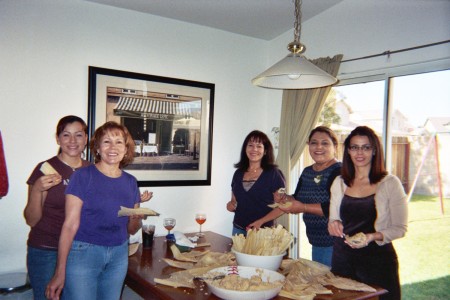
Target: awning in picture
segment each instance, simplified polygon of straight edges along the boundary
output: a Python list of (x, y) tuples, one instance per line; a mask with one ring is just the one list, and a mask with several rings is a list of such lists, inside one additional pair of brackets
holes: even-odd
[(120, 97), (117, 105), (114, 109), (114, 115), (123, 117), (156, 119), (167, 120), (171, 120), (181, 118), (191, 118), (191, 110), (189, 102), (184, 102), (168, 101), (156, 99), (139, 98), (131, 97)]

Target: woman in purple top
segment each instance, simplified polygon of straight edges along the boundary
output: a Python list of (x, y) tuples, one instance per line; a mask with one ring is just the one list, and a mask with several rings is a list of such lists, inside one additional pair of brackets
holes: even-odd
[[(59, 238), (65, 215), (65, 191), (71, 176), (75, 170), (83, 166), (87, 166), (89, 162), (80, 158), (86, 146), (88, 129), (85, 122), (77, 116), (69, 115), (60, 119), (56, 128), (56, 141), (60, 148), (58, 154), (44, 162), (40, 162), (35, 168), (27, 181), (28, 187), (28, 201), (24, 211), (25, 222), (31, 227), (27, 243), (27, 267), (31, 285), (33, 289), (33, 295), (36, 300), (46, 299), (45, 294), (45, 289), (55, 270)], [(47, 161), (59, 174), (45, 174), (41, 171), (41, 167)]]
[(59, 244), (57, 265), (55, 273), (46, 290), (46, 296), (50, 299), (58, 299), (63, 287), (62, 299), (119, 299), (128, 264), (128, 235), (136, 233), (141, 226), (143, 216), (125, 217), (117, 217), (121, 206), (132, 208), (139, 207), (140, 197), (136, 179), (121, 169), (132, 161), (135, 147), (133, 139), (125, 127), (114, 122), (107, 122), (95, 131), (90, 143), (90, 148), (95, 157), (95, 164), (79, 170), (75, 172), (66, 191), (66, 218), (63, 225)]
[(274, 203), (273, 194), (280, 188), (285, 188), (285, 183), (284, 176), (274, 163), (274, 158), (273, 147), (267, 135), (260, 131), (255, 130), (249, 133), (245, 139), (241, 150), (240, 161), (235, 164), (236, 170), (232, 180), (232, 194), (231, 199), (227, 204), (227, 210), (235, 213), (233, 224), (233, 228), (232, 235), (241, 234), (246, 235), (247, 228), (257, 228), (274, 225), (272, 221), (284, 213), (278, 208), (273, 209), (267, 206)]

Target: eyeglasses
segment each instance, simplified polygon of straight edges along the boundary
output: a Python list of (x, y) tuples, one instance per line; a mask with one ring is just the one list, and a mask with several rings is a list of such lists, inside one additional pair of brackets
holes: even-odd
[(356, 152), (362, 150), (364, 152), (368, 152), (374, 149), (373, 148), (371, 145), (364, 145), (360, 146), (356, 145), (351, 145), (348, 149), (349, 151)]

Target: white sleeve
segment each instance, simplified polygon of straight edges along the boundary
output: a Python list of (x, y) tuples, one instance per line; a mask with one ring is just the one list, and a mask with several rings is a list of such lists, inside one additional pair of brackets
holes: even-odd
[(330, 203), (329, 222), (331, 222), (337, 220), (341, 221), (339, 212), (341, 204), (345, 189), (345, 185), (343, 181), (341, 176), (337, 176), (333, 182), (330, 189)]

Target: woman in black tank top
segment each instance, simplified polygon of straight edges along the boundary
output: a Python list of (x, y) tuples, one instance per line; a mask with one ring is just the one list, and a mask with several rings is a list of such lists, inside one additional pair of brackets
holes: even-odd
[[(407, 209), (406, 204), (406, 196), (399, 180), (385, 171), (383, 154), (379, 140), (374, 131), (368, 127), (360, 126), (351, 132), (345, 141), (342, 174), (333, 184), (330, 208), (330, 219), (328, 227), (330, 235), (338, 237), (335, 241), (332, 260), (332, 272), (338, 275), (356, 280), (364, 283), (381, 287), (388, 290), (387, 294), (380, 297), (380, 299), (386, 299), (401, 300), (401, 294), (398, 270), (398, 262), (396, 253), (391, 241), (404, 235), (406, 228)], [(355, 242), (348, 238), (357, 234), (362, 237)], [(401, 216), (398, 221), (393, 218), (395, 208), (395, 216)]]

